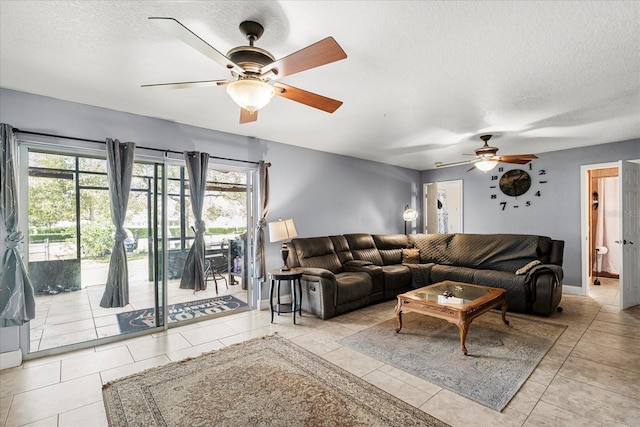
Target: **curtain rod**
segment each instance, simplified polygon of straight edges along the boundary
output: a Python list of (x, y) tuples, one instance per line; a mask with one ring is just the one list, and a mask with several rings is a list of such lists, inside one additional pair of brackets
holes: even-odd
[[(58, 135), (40, 132), (32, 131), (27, 131), (14, 128), (14, 133), (19, 133), (29, 135), (33, 135), (66, 139), (71, 140), (97, 143), (106, 144), (106, 141), (75, 137), (70, 136)], [(181, 152), (167, 149), (154, 148), (150, 147), (137, 146), (138, 148), (166, 153), (170, 153), (183, 155), (185, 153)], [(210, 155), (210, 157), (215, 159), (246, 163), (258, 165), (259, 162), (244, 160), (229, 158), (221, 157)]]

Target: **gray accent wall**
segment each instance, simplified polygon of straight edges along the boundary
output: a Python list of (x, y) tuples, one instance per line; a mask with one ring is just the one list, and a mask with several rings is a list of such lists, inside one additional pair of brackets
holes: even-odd
[[(512, 233), (542, 235), (565, 241), (564, 261), (563, 266), (565, 275), (564, 285), (582, 287), (580, 204), (580, 166), (627, 160), (640, 159), (640, 139), (538, 154), (539, 159), (533, 161), (530, 173), (533, 181), (531, 189), (521, 197), (514, 198), (503, 195), (499, 190), (489, 188), (496, 182), (491, 180), (492, 176), (502, 176), (496, 169), (486, 174), (476, 170), (466, 172), (470, 166), (466, 165), (422, 172), (422, 183), (463, 179), (464, 221), (464, 233)], [(528, 170), (528, 165), (505, 165), (504, 171), (517, 168)], [(505, 211), (501, 208), (500, 202), (506, 202)], [(545, 170), (545, 175), (538, 175), (541, 169)], [(491, 194), (497, 194), (497, 199), (491, 199)], [(540, 180), (546, 180), (547, 184), (539, 184)], [(539, 189), (540, 197), (534, 195)], [(531, 206), (526, 206), (527, 201), (531, 201)]]

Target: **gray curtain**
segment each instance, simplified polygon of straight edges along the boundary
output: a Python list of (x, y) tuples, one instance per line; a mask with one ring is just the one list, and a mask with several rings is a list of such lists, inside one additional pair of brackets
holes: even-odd
[(268, 169), (272, 164), (259, 161), (259, 193), (261, 208), (260, 218), (257, 223), (254, 238), (254, 268), (253, 277), (259, 281), (264, 281), (266, 277), (265, 254), (265, 240), (264, 229), (266, 226), (266, 221), (269, 211), (270, 196), (269, 183), (269, 174)]
[(0, 327), (18, 326), (22, 325), (35, 317), (35, 309), (34, 290), (27, 273), (19, 247), (24, 238), (22, 232), (18, 231), (19, 221), (17, 182), (17, 143), (11, 125), (1, 123), (0, 128), (1, 145), (0, 158), (0, 213), (2, 220), (5, 247), (0, 266)]
[(127, 237), (124, 225), (132, 177), (135, 147), (134, 143), (121, 143), (117, 140), (106, 139), (108, 181), (112, 221), (116, 228), (114, 245), (111, 254), (108, 275), (104, 293), (100, 304), (102, 308), (123, 307), (129, 303), (129, 294), (128, 271), (126, 251), (124, 242)]
[(195, 219), (195, 238), (187, 257), (181, 279), (180, 289), (193, 289), (197, 291), (206, 289), (204, 262), (204, 251), (205, 247), (204, 236), (206, 229), (205, 223), (202, 219), (202, 211), (206, 186), (206, 182), (209, 154), (197, 152), (184, 152), (188, 172), (191, 203), (192, 208)]

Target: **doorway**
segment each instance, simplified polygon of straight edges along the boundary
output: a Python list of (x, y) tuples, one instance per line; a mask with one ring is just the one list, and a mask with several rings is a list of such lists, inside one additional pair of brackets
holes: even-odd
[(424, 227), (425, 233), (432, 234), (438, 233), (442, 234), (463, 232), (463, 180), (452, 180), (432, 183), (425, 183), (423, 187), (424, 201)]
[(619, 171), (617, 166), (592, 169), (587, 170), (588, 192), (591, 196), (591, 204), (588, 216), (589, 261), (589, 272), (588, 295), (603, 302), (614, 305), (618, 305), (619, 297), (620, 253), (619, 243), (620, 239), (620, 216), (618, 210), (620, 189), (619, 188)]
[[(601, 270), (616, 268), (618, 272), (617, 297), (615, 290), (604, 299), (603, 303), (617, 306), (622, 309), (640, 304), (640, 265), (637, 261), (640, 256), (640, 222), (637, 217), (640, 210), (640, 160), (633, 160), (581, 166), (581, 216), (582, 294), (592, 295), (591, 290), (601, 290), (603, 279), (598, 277), (601, 285), (595, 285), (597, 272), (599, 276)], [(611, 237), (606, 239), (598, 234), (607, 232), (599, 228), (600, 223), (607, 224), (605, 220), (607, 216), (611, 217), (608, 225)], [(617, 193), (617, 202), (614, 197), (605, 202), (602, 198), (604, 193)], [(612, 267), (610, 261), (617, 257), (619, 261), (618, 267)], [(616, 171), (619, 180), (609, 180)], [(616, 278), (605, 277), (607, 283)], [(601, 292), (593, 292), (595, 299)], [(617, 226), (618, 230), (616, 238), (614, 229)], [(607, 270), (604, 275), (613, 275)]]

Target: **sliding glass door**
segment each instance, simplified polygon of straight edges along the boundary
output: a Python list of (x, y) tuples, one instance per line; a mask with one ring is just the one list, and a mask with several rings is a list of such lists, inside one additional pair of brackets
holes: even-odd
[(183, 164), (167, 166), (168, 270), (168, 323), (194, 320), (203, 317), (240, 309), (248, 309), (247, 262), (247, 235), (249, 212), (248, 172), (225, 169), (219, 166), (209, 166), (202, 215), (206, 227), (205, 236), (205, 277), (206, 289), (195, 292), (186, 283), (181, 287), (181, 279), (186, 259), (195, 237), (195, 219), (192, 210), (188, 174)]
[(113, 308), (100, 307), (109, 268), (110, 253), (114, 242), (114, 227), (111, 220), (106, 164), (106, 159), (95, 155), (27, 148), (28, 176), (24, 181), (27, 204), (29, 237), (28, 242), (28, 268), (36, 296), (36, 318), (30, 322), (30, 352), (42, 351), (151, 328), (163, 326), (163, 288), (161, 279), (163, 266), (161, 246), (164, 237), (161, 219), (163, 212), (163, 163), (135, 162), (125, 225), (128, 237), (125, 241), (129, 274), (129, 303), (125, 307)]
[(100, 148), (92, 151), (21, 142), (21, 163), (26, 164), (20, 180), (28, 234), (26, 260), (36, 295), (36, 317), (30, 323), (30, 353), (47, 352), (67, 346), (82, 347), (84, 343), (152, 329), (237, 310), (250, 309), (248, 266), (252, 204), (251, 180), (255, 171), (210, 165), (207, 176), (203, 214), (205, 225), (205, 261), (206, 289), (198, 292), (180, 286), (185, 260), (194, 239), (194, 217), (192, 212), (188, 174), (183, 161), (142, 157), (135, 161), (125, 224), (127, 235), (125, 242), (128, 271), (129, 302), (125, 307), (105, 308), (99, 305), (105, 290), (115, 232), (111, 218), (106, 158)]

